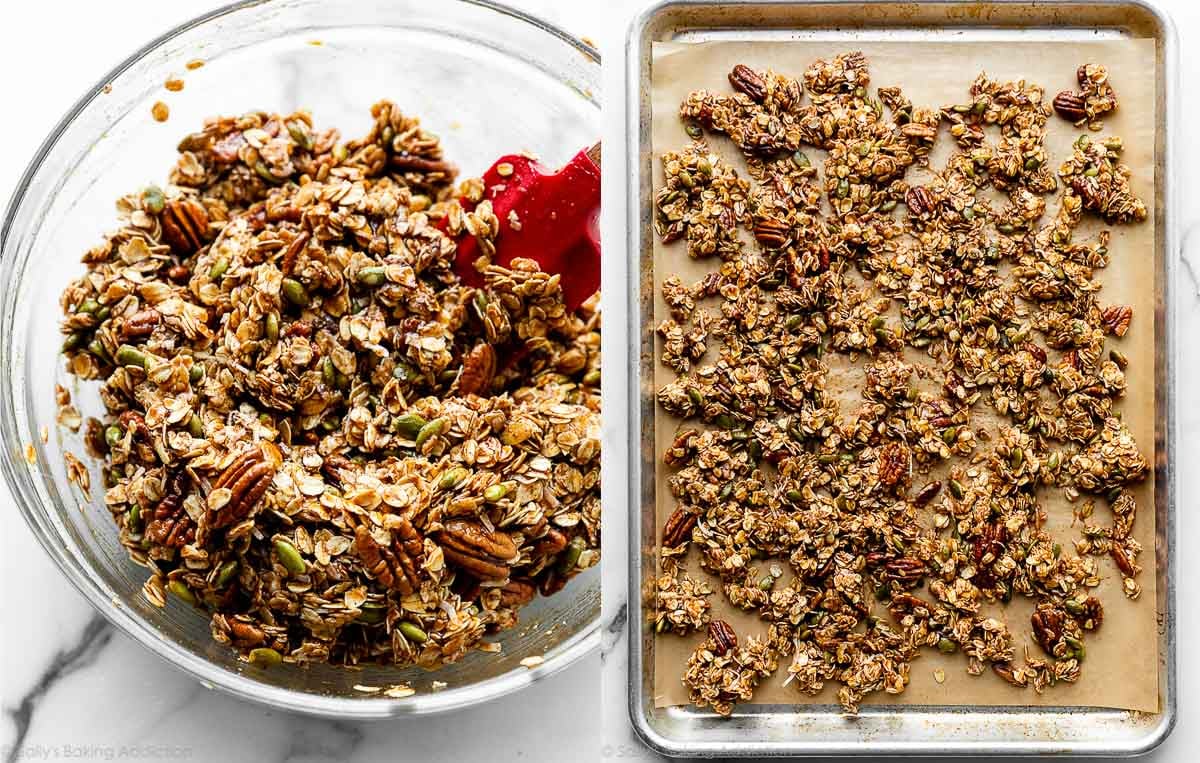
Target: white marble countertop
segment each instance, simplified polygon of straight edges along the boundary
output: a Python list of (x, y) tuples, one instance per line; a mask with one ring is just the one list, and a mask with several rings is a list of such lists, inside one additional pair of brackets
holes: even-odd
[[(469, 761), (656, 760), (633, 736), (628, 720), (626, 683), (625, 388), (607, 383), (604, 410), (620, 412), (605, 421), (604, 493), (610, 498), (605, 524), (603, 652), (510, 698), (451, 716), (366, 724), (322, 721), (271, 711), (209, 691), (113, 630), (64, 580), (14, 513), (6, 485), (0, 485), (0, 504), (11, 517), (2, 541), (3, 606), (0, 610), (0, 752), (6, 760), (119, 759), (208, 761), (457, 760)], [(115, 0), (106, 4), (78, 4), (69, 0), (42, 0), (8, 9), (0, 54), (0, 72), (30, 72), (36, 62), (37, 76), (6, 76), (5, 152), (0, 152), (0, 199), (7, 199), (29, 156), (78, 94), (138, 45), (177, 23), (221, 4), (212, 0)], [(603, 3), (508, 0), (597, 42), (605, 59), (605, 142), (616, 147), (624, 142), (624, 39), (629, 21), (645, 0), (607, 0)], [(1200, 658), (1186, 648), (1200, 636), (1200, 554), (1182, 554), (1179, 563), (1180, 719), (1174, 734), (1151, 758), (1156, 761), (1183, 761), (1200, 743)], [(605, 283), (625, 283), (624, 173), (619, 165), (605, 176), (605, 250)], [(1200, 6), (1181, 0), (1162, 0), (1175, 18), (1182, 39), (1182, 123), (1195, 124), (1200, 61), (1186, 46), (1200, 38)], [(1186, 380), (1200, 377), (1200, 354), (1185, 348), (1176, 372), (1180, 381), (1179, 425), (1184, 453), (1176, 458), (1181, 467), (1188, 464), (1193, 433), (1200, 431), (1200, 405), (1190, 401)], [(1200, 166), (1200, 153), (1181, 131), (1177, 152), (1182, 230), (1200, 221), (1197, 202), (1200, 185), (1188, 175)], [(1200, 524), (1189, 503), (1200, 494), (1200, 472), (1181, 468), (1178, 506), (1180, 540), (1200, 536)], [(1200, 284), (1186, 271), (1177, 291), (1180, 337), (1200, 330)], [(605, 355), (622, 358), (627, 348), (626, 326), (610, 319), (605, 330)], [(71, 56), (47, 55), (45, 35), (25, 32), (53, 28), (55, 51), (71, 51)], [(606, 313), (620, 314), (618, 290), (608, 290)], [(1200, 265), (1199, 237), (1194, 255)], [(616, 149), (607, 158), (619, 162)]]

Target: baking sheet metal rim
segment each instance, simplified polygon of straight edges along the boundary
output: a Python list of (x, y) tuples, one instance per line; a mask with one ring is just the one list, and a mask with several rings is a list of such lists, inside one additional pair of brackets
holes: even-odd
[[(861, 726), (878, 722), (879, 729), (865, 729), (859, 741), (823, 741), (804, 735), (783, 735), (764, 724), (775, 715), (841, 717), (835, 705), (808, 705), (798, 714), (795, 706), (751, 705), (728, 720), (694, 708), (676, 707), (653, 710), (645, 695), (642, 594), (644, 515), (642, 417), (653, 410), (652, 382), (648, 390), (643, 369), (654, 360), (652, 346), (647, 353), (643, 318), (654, 294), (646, 288), (642, 259), (651, 246), (648, 201), (653, 169), (649, 141), (649, 66), (652, 24), (664, 13), (701, 12), (719, 6), (737, 5), (775, 10), (808, 5), (851, 7), (916, 4), (877, 0), (854, 3), (843, 0), (742, 0), (720, 3), (703, 0), (661, 0), (646, 8), (631, 24), (626, 45), (626, 122), (629, 169), (628, 205), (629, 325), (639, 336), (630, 342), (629, 645), (629, 710), (633, 728), (644, 743), (661, 754), (729, 757), (775, 755), (945, 755), (984, 752), (1005, 755), (1055, 754), (1129, 756), (1147, 752), (1163, 742), (1176, 723), (1175, 512), (1176, 480), (1174, 455), (1178, 432), (1174, 422), (1176, 387), (1172, 362), (1178, 352), (1175, 288), (1179, 256), (1174, 170), (1169, 160), (1175, 141), (1178, 41), (1173, 23), (1167, 14), (1147, 0), (1058, 0), (1038, 5), (1068, 9), (1080, 15), (1077, 27), (1057, 30), (1037, 29), (1071, 39), (1071, 32), (1086, 31), (1086, 11), (1122, 9), (1148, 17), (1159, 46), (1162, 128), (1160, 135), (1156, 208), (1158, 230), (1159, 284), (1157, 325), (1159, 410), (1158, 451), (1165, 454), (1165, 466), (1159, 466), (1155, 500), (1161, 545), (1156, 551), (1163, 625), (1160, 631), (1160, 713), (1156, 715), (1110, 708), (997, 706), (975, 708), (956, 706), (866, 706), (857, 722)], [(1088, 740), (1022, 736), (1018, 724), (1028, 717), (1077, 724), (1084, 720), (1094, 721), (1102, 735)], [(727, 739), (711, 733), (704, 739), (677, 738), (661, 731), (649, 715), (656, 712), (661, 716), (681, 716), (704, 731), (727, 731)], [(980, 739), (938, 736), (979, 723), (1012, 724), (1013, 737)], [(885, 39), (904, 25), (893, 28), (805, 29), (814, 36), (859, 35), (858, 39)], [(901, 737), (904, 722), (924, 721), (931, 735), (923, 738)], [(756, 29), (721, 26), (721, 35), (756, 33)], [(999, 0), (974, 6), (1032, 5)], [(1026, 31), (1014, 26), (997, 26), (992, 33)], [(755, 720), (772, 738), (755, 738)], [(917, 35), (928, 29), (910, 25), (906, 30)], [(1108, 26), (1103, 28), (1122, 35), (1125, 31)], [(776, 36), (794, 31), (779, 27)], [(1132, 735), (1122, 727), (1139, 726)]]

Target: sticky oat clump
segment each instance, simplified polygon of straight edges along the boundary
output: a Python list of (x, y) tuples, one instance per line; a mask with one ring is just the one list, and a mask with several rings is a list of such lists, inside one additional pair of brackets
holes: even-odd
[(169, 593), (210, 613), (213, 638), (260, 664), (321, 662), (441, 665), (487, 644), (483, 637), (516, 624), (520, 608), (536, 596), (553, 594), (599, 558), (599, 311), (596, 297), (574, 312), (565, 310), (558, 277), (523, 259), (504, 267), (482, 260), (479, 286), (466, 285), (454, 271), (457, 236), (462, 232), (491, 242), (496, 230), (479, 179), (458, 184), (437, 137), (387, 101), (372, 107), (373, 125), (365, 137), (343, 142), (335, 130), (317, 130), (307, 112), (215, 118), (182, 140), (168, 188), (149, 187), (118, 201), (123, 226), (84, 256), (87, 272), (62, 293), (67, 368), (81, 379), (98, 381), (107, 416), (88, 423), (88, 444), (104, 464), (105, 498), (132, 559), (151, 570), (144, 593), (159, 606)]
[[(1037, 83), (997, 81), (981, 73), (967, 88), (967, 101), (938, 107), (915, 106), (898, 87), (872, 88), (868, 61), (859, 52), (810, 65), (799, 78), (739, 65), (729, 74), (731, 92), (695, 91), (679, 108), (691, 143), (662, 155), (663, 180), (654, 201), (656, 228), (664, 243), (683, 240), (689, 257), (720, 260), (697, 284), (664, 273), (662, 296), (670, 317), (659, 326), (663, 364), (674, 372), (657, 390), (657, 404), (683, 422), (663, 457), (675, 506), (663, 529), (655, 617), (659, 633), (687, 636), (707, 623), (710, 636), (696, 645), (683, 678), (695, 703), (726, 715), (785, 663), (787, 684), (810, 696), (835, 683), (840, 704), (851, 713), (873, 692), (903, 693), (910, 680), (910, 664), (925, 648), (962, 654), (969, 674), (990, 671), (1011, 684), (1040, 690), (1080, 676), (1088, 633), (1101, 626), (1104, 605), (1093, 593), (1103, 576), (1120, 574), (1126, 596), (1137, 597), (1140, 545), (1130, 536), (1137, 510), (1130, 488), (1145, 478), (1148, 466), (1115, 404), (1125, 395), (1127, 358), (1114, 346), (1137, 318), (1132, 306), (1105, 304), (1096, 274), (1110, 262), (1108, 231), (1086, 240), (1076, 231), (1085, 213), (1118, 225), (1145, 220), (1148, 208), (1132, 191), (1119, 137), (1081, 137), (1058, 168), (1043, 146), (1052, 107)], [(718, 580), (727, 604), (759, 615), (762, 635), (738, 634), (719, 616), (695, 565)], [(1056, 494), (1087, 508), (1072, 540), (1045, 530), (1043, 500)], [(1027, 634), (1042, 652), (1033, 654), (994, 612), (1018, 596), (1038, 604)], [(1105, 72), (1087, 69), (1094, 117), (1108, 108)], [(851, 366), (863, 379), (850, 396), (838, 394), (830, 371)], [(713, 148), (726, 137), (745, 158), (745, 174)], [(948, 134), (955, 148), (942, 167), (930, 166), (930, 151)], [(1092, 517), (1094, 501), (1108, 502), (1110, 522)]]

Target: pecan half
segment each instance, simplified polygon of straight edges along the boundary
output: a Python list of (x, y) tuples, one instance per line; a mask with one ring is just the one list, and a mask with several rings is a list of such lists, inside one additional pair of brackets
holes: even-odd
[(291, 275), (293, 271), (299, 255), (307, 246), (310, 239), (310, 233), (307, 231), (303, 231), (292, 240), (288, 246), (281, 262), (280, 269), (285, 276)]
[(1027, 685), (1027, 679), (1024, 674), (1013, 667), (1011, 663), (1005, 662), (996, 662), (991, 665), (993, 672), (1014, 686), (1023, 687)]
[(909, 209), (911, 214), (916, 217), (925, 217), (933, 212), (936, 202), (933, 196), (925, 186), (912, 186), (905, 195), (905, 202)]
[(985, 526), (982, 532), (974, 539), (972, 550), (974, 563), (976, 567), (975, 583), (984, 588), (990, 588), (995, 585), (996, 580), (991, 568), (995, 561), (1005, 552), (1008, 539), (1007, 529), (1003, 524), (993, 523)]
[(1115, 545), (1110, 550), (1110, 554), (1117, 566), (1124, 575), (1128, 577), (1134, 577), (1138, 571), (1133, 562), (1122, 547)]
[(891, 614), (898, 619), (905, 615), (914, 613), (918, 610), (925, 610), (922, 616), (926, 617), (933, 612), (934, 608), (930, 603), (919, 597), (908, 593), (900, 592), (892, 596), (888, 607)]
[(224, 470), (213, 485), (214, 490), (228, 487), (231, 494), (229, 500), (216, 511), (209, 511), (209, 525), (217, 530), (248, 518), (274, 479), (275, 470), (266, 460), (261, 450), (256, 447), (241, 454)]
[(694, 440), (699, 433), (694, 429), (687, 429), (677, 434), (672, 444), (665, 452), (663, 456), (664, 463), (670, 466), (678, 466), (683, 464), (694, 451)]
[(178, 255), (187, 256), (193, 254), (203, 246), (208, 236), (209, 218), (204, 206), (194, 200), (183, 198), (167, 202), (161, 216), (161, 221), (163, 238)]
[(445, 558), (481, 580), (501, 580), (508, 577), (510, 569), (509, 563), (517, 556), (518, 550), (511, 537), (501, 531), (489, 530), (479, 522), (463, 519), (453, 519), (445, 522), (443, 528), (435, 534), (435, 539), (442, 547)]
[(729, 82), (734, 89), (746, 95), (756, 102), (762, 103), (766, 96), (766, 83), (763, 77), (749, 67), (743, 64), (737, 64), (728, 75)]
[(497, 368), (496, 353), (490, 344), (480, 343), (464, 356), (461, 370), (458, 379), (458, 390), (461, 395), (479, 394), (490, 390)]
[(887, 487), (891, 488), (908, 481), (910, 465), (910, 453), (905, 446), (897, 442), (889, 442), (881, 448), (878, 457), (878, 468), (880, 482)]
[(767, 218), (757, 222), (754, 227), (753, 234), (758, 242), (768, 248), (781, 248), (788, 243), (790, 236), (790, 227), (783, 221), (773, 218)]
[(368, 574), (385, 586), (405, 596), (413, 594), (420, 587), (420, 572), (424, 557), (422, 539), (409, 520), (403, 517), (397, 526), (390, 534), (390, 538), (381, 544), (366, 525), (360, 525), (355, 532), (355, 550)]
[(910, 557), (902, 557), (889, 561), (884, 567), (884, 578), (905, 586), (915, 585), (923, 579), (926, 573), (926, 568), (924, 563), (918, 559)]
[(690, 539), (690, 534), (698, 519), (697, 515), (681, 506), (675, 509), (666, 522), (663, 529), (662, 543), (664, 547), (673, 548)]
[(736, 634), (731, 626), (723, 620), (713, 619), (709, 625), (709, 635), (714, 643), (714, 653), (718, 655), (723, 655), (737, 648), (738, 642)]
[(169, 473), (165, 480), (163, 496), (154, 510), (153, 517), (146, 525), (145, 535), (153, 543), (173, 548), (180, 548), (194, 540), (196, 528), (183, 506), (187, 485), (186, 473), (177, 471)]
[(136, 312), (124, 319), (120, 332), (123, 340), (149, 336), (159, 324), (161, 320), (161, 314), (153, 308), (147, 308)]
[(919, 507), (927, 505), (941, 490), (942, 484), (940, 480), (935, 480), (928, 483), (916, 494), (912, 500), (913, 504)]
[(1055, 112), (1064, 119), (1073, 123), (1079, 122), (1087, 118), (1085, 101), (1079, 94), (1069, 91), (1062, 91), (1055, 96), (1052, 103)]
[(1128, 330), (1133, 316), (1133, 308), (1129, 305), (1115, 305), (1104, 308), (1102, 312), (1101, 323), (1106, 332), (1117, 337), (1123, 337)]
[(1088, 596), (1083, 602), (1067, 602), (1066, 609), (1084, 630), (1093, 630), (1099, 627), (1103, 621), (1103, 605), (1096, 597)]
[(530, 602), (537, 593), (537, 588), (532, 581), (525, 579), (509, 580), (501, 589), (500, 606), (505, 607), (520, 607)]
[(1031, 617), (1031, 623), (1036, 641), (1048, 655), (1054, 656), (1054, 649), (1063, 636), (1067, 613), (1050, 602), (1043, 602), (1038, 605)]
[(536, 556), (553, 556), (563, 551), (566, 547), (568, 543), (568, 538), (563, 533), (556, 529), (552, 528), (534, 542), (534, 552)]

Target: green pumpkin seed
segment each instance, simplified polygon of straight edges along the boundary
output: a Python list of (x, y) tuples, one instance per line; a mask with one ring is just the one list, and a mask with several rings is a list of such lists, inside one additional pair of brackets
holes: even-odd
[(220, 567), (215, 583), (216, 587), (222, 588), (229, 584), (234, 579), (239, 568), (239, 562), (236, 560), (229, 560)]
[(1048, 469), (1052, 471), (1058, 468), (1060, 464), (1060, 454), (1056, 451), (1051, 453), (1048, 459), (1047, 464)]
[(393, 420), (393, 428), (399, 433), (410, 439), (417, 437), (421, 430), (426, 426), (427, 422), (424, 418), (416, 414), (405, 414)]
[(220, 281), (228, 269), (230, 264), (228, 258), (224, 257), (218, 257), (213, 263), (209, 270), (209, 277), (211, 281)]
[(259, 161), (254, 164), (254, 169), (258, 176), (271, 185), (278, 185), (284, 182), (287, 178), (274, 175), (269, 167), (265, 162)]
[(126, 529), (131, 533), (139, 533), (142, 527), (141, 516), (141, 509), (139, 504), (134, 503), (126, 516)]
[(1027, 171), (1034, 171), (1041, 166), (1041, 160), (1036, 156), (1031, 156), (1024, 161), (1024, 169)]
[(253, 649), (249, 652), (248, 659), (251, 664), (264, 668), (269, 668), (278, 665), (282, 662), (282, 657), (279, 652), (271, 648), (263, 647)]
[(188, 586), (181, 580), (175, 579), (170, 581), (167, 586), (168, 590), (183, 601), (193, 606), (197, 604), (196, 597)]
[(726, 500), (731, 496), (733, 488), (733, 482), (726, 482), (721, 491), (719, 496), (720, 500)]
[(1001, 224), (996, 227), (1000, 232), (1007, 235), (1013, 233), (1015, 229), (1013, 225), (1006, 223)]
[(576, 566), (586, 545), (585, 540), (579, 536), (575, 536), (569, 543), (559, 560), (558, 569), (560, 573), (567, 573), (573, 570)]
[(598, 368), (588, 372), (583, 378), (583, 384), (587, 386), (599, 386), (601, 382), (601, 372)]
[(100, 309), (99, 303), (95, 300), (91, 298), (87, 298), (75, 308), (77, 313), (94, 314)]
[(808, 156), (803, 151), (797, 150), (792, 155), (791, 159), (799, 168), (807, 168), (811, 166), (811, 162)]
[(408, 639), (419, 644), (424, 643), (428, 640), (428, 636), (424, 630), (414, 623), (410, 621), (402, 621), (397, 625), (400, 632)]
[(957, 649), (957, 644), (953, 641), (947, 638), (941, 638), (937, 645), (938, 649), (943, 653), (948, 654), (954, 653)]
[(106, 320), (111, 314), (111, 308), (106, 305), (100, 308), (95, 314), (96, 320), (102, 321)]
[(448, 470), (442, 474), (439, 480), (439, 487), (442, 489), (452, 489), (462, 482), (469, 474), (468, 469), (461, 467), (455, 467)]
[(381, 623), (385, 619), (387, 608), (376, 605), (364, 604), (359, 613), (358, 621), (367, 625), (373, 625)]
[(290, 303), (299, 307), (307, 307), (310, 303), (310, 297), (304, 286), (299, 282), (290, 278), (283, 278), (281, 285), (282, 293), (285, 299)]
[(204, 376), (204, 365), (195, 362), (189, 370), (189, 382), (194, 385), (200, 381)]
[(296, 547), (286, 540), (282, 539), (275, 539), (273, 544), (276, 553), (282, 565), (292, 574), (302, 574), (306, 572), (307, 568), (307, 564)]
[(439, 435), (443, 432), (448, 421), (444, 418), (437, 418), (425, 424), (417, 433), (415, 440), (415, 446), (418, 451), (422, 448), (423, 444), (432, 437)]
[(769, 591), (773, 587), (775, 580), (772, 576), (768, 575), (762, 578), (759, 582), (758, 586), (761, 590), (765, 591)]
[(159, 214), (165, 209), (165, 196), (161, 188), (155, 185), (152, 185), (145, 188), (142, 193), (142, 204), (144, 210), (153, 214)]
[(786, 496), (790, 501), (795, 502), (799, 502), (803, 499), (803, 495), (801, 491), (797, 489), (792, 489), (786, 492)]
[(848, 196), (850, 189), (850, 185), (847, 179), (843, 178), (838, 183), (836, 189), (836, 197), (840, 199)]
[(322, 362), (322, 379), (326, 387), (330, 389), (336, 388), (336, 369), (331, 358), (327, 355)]
[(286, 123), (287, 129), (289, 134), (296, 143), (306, 150), (311, 150), (314, 146), (311, 135), (308, 131), (308, 126), (303, 122), (299, 120), (291, 120)]
[(704, 404), (704, 398), (698, 389), (694, 388), (689, 388), (687, 392), (689, 399), (696, 408), (702, 408)]
[(268, 340), (273, 343), (278, 341), (280, 328), (278, 316), (274, 311), (267, 314), (265, 321), (265, 333)]
[(115, 448), (125, 435), (121, 427), (117, 425), (111, 425), (106, 428), (104, 438), (106, 443), (110, 449)]
[(376, 287), (383, 285), (386, 281), (386, 276), (384, 267), (380, 266), (374, 266), (361, 269), (356, 276), (357, 281), (367, 286)]
[(87, 332), (79, 331), (68, 335), (63, 342), (61, 348), (63, 352), (69, 352), (77, 349), (85, 344), (87, 337)]
[(500, 501), (508, 494), (509, 490), (508, 486), (503, 483), (496, 483), (485, 489), (483, 496), (485, 500), (492, 503)]
[(894, 210), (898, 204), (897, 200), (893, 199), (889, 199), (882, 204), (878, 210), (882, 213), (888, 213)]
[(188, 425), (188, 432), (195, 438), (201, 438), (204, 433), (204, 429), (202, 420), (197, 414), (193, 414), (189, 420)]
[(691, 122), (687, 122), (685, 125), (685, 131), (688, 136), (694, 139), (698, 139), (702, 137), (703, 131), (701, 127), (697, 123)]
[(123, 345), (117, 350), (116, 359), (119, 365), (127, 367), (135, 366), (146, 369), (148, 365), (148, 357), (143, 353), (135, 348), (128, 345)]
[(961, 500), (965, 494), (964, 486), (958, 481), (954, 479), (948, 480), (948, 487), (951, 493), (955, 498)]

